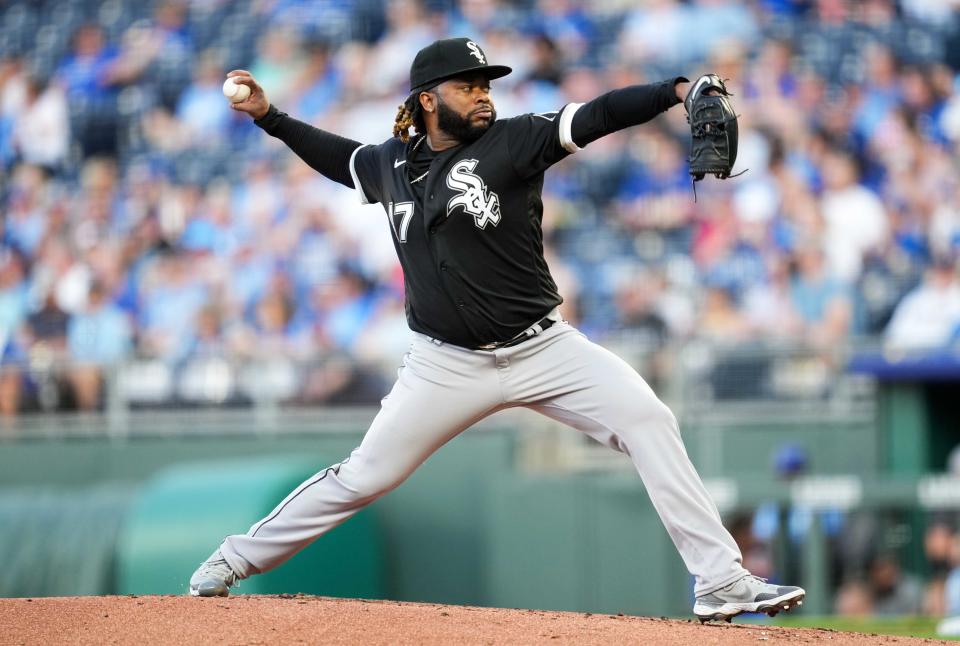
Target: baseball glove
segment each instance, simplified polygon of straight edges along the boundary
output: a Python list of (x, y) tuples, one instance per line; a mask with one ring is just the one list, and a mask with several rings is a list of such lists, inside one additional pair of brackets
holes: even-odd
[(713, 174), (719, 179), (728, 179), (737, 156), (738, 140), (738, 129), (737, 118), (730, 101), (730, 95), (721, 79), (715, 73), (702, 76), (694, 82), (684, 101), (688, 121), (692, 134), (691, 152), (689, 158), (689, 172), (695, 182), (703, 179), (706, 174)]

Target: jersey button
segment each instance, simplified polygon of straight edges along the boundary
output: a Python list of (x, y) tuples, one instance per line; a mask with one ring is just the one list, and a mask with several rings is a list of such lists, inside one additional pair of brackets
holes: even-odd
[(447, 265), (445, 262), (441, 262), (440, 265), (441, 272), (442, 271), (446, 271), (447, 269)]
[(457, 303), (457, 307), (462, 309), (463, 308), (464, 308), (466, 304), (465, 303), (463, 300), (458, 300)]
[(432, 192), (429, 196), (429, 199), (433, 200), (435, 198), (435, 194), (433, 193)]

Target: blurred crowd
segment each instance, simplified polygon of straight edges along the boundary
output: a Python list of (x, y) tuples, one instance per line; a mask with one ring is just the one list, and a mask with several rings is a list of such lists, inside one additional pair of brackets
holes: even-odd
[(110, 383), (130, 402), (229, 402), (269, 399), (334, 403), (376, 402), (406, 348), (402, 278), (380, 207), (361, 207), (353, 193), (319, 176), (229, 106), (219, 90), (227, 70), (250, 69), (277, 106), (298, 118), (369, 144), (388, 139), (397, 106), (406, 95), (409, 64), (417, 50), (438, 37), (468, 35), (482, 44), (491, 60), (511, 65), (515, 73), (493, 84), (500, 116), (554, 110), (571, 101), (585, 102), (614, 87), (712, 71), (728, 79), (740, 117), (739, 178), (699, 183), (695, 201), (685, 159), (689, 130), (680, 107), (649, 124), (603, 138), (549, 171), (544, 191), (547, 256), (566, 300), (564, 315), (597, 340), (615, 338), (652, 348), (697, 338), (721, 346), (760, 344), (824, 348), (869, 335), (903, 351), (947, 349), (960, 337), (960, 182), (956, 170), (960, 123), (960, 4), (954, 0), (518, 0), (180, 0), (134, 3), (117, 0), (0, 1), (0, 362), (0, 411), (101, 407)]
[[(810, 550), (810, 542), (823, 541), (826, 575), (833, 613), (853, 617), (874, 617), (919, 616), (942, 618), (937, 630), (941, 635), (960, 636), (960, 516), (956, 510), (882, 509), (846, 505), (840, 492), (834, 505), (822, 501), (814, 505), (796, 502), (788, 506), (772, 502), (761, 504), (753, 513), (737, 515), (727, 524), (743, 553), (745, 566), (756, 574), (776, 581), (803, 580), (811, 558), (816, 559), (817, 550)], [(774, 476), (782, 482), (795, 483), (814, 471), (809, 452), (799, 444), (785, 443), (774, 450), (770, 466)], [(948, 452), (945, 472), (937, 475), (960, 479), (960, 444)]]

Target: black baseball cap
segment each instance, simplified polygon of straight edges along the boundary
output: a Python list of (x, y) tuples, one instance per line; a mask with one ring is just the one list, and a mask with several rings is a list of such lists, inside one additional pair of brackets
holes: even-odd
[(410, 71), (410, 92), (424, 91), (442, 81), (466, 73), (483, 72), (488, 79), (500, 78), (513, 72), (510, 67), (499, 65), (488, 65), (486, 56), (477, 43), (468, 38), (453, 38), (438, 40), (417, 52)]

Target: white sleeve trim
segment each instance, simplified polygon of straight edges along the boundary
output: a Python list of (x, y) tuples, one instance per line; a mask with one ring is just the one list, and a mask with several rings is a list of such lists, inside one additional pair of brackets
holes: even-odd
[(559, 127), (559, 132), (560, 142), (563, 148), (569, 152), (574, 154), (582, 149), (573, 141), (572, 132), (572, 124), (573, 118), (578, 109), (584, 104), (580, 103), (571, 103), (564, 108), (560, 116)]
[(365, 194), (356, 171), (355, 162), (356, 154), (367, 145), (360, 145), (352, 153), (349, 162), (349, 169), (354, 186), (358, 193), (362, 205), (370, 204), (371, 202)]

